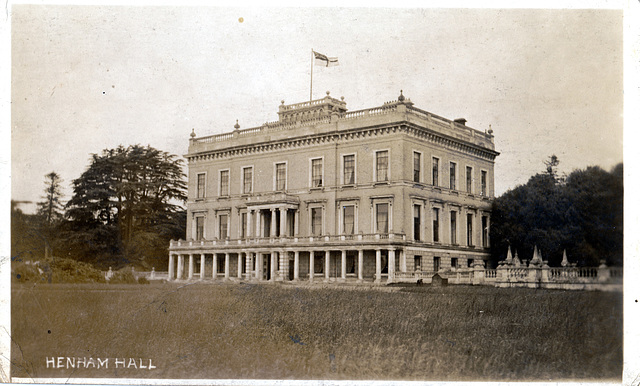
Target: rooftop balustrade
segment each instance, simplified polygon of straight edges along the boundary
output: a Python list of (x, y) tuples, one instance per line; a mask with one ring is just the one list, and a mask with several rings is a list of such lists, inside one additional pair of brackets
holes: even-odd
[[(245, 129), (237, 129), (231, 132), (201, 137), (193, 137), (191, 140), (190, 153), (202, 150), (200, 145), (230, 142), (225, 146), (230, 146), (232, 141), (242, 138), (254, 137), (271, 133), (321, 125), (328, 125), (334, 122), (349, 124), (362, 120), (389, 115), (400, 115), (397, 120), (406, 120), (407, 117), (423, 121), (424, 126), (433, 128), (446, 135), (477, 144), (479, 139), (482, 146), (492, 148), (493, 140), (493, 134), (483, 132), (428, 112), (409, 105), (394, 103), (377, 107), (341, 113), (334, 113), (333, 117), (328, 115), (293, 121), (279, 121), (267, 122), (261, 126)], [(323, 104), (324, 100), (309, 101), (292, 105), (280, 106), (280, 108), (289, 111), (318, 104)]]

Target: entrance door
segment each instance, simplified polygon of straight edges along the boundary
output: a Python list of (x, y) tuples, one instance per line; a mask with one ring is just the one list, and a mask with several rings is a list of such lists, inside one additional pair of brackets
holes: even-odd
[(294, 260), (289, 260), (289, 266), (288, 277), (291, 282), (294, 278)]

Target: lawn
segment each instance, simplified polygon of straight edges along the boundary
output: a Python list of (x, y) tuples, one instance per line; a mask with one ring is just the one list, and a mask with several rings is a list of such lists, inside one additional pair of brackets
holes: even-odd
[[(181, 285), (173, 283), (148, 285), (66, 284), (14, 284), (12, 290), (12, 377), (98, 377), (300, 379), (482, 380), (622, 380), (622, 294), (614, 293), (452, 286), (439, 288), (425, 287), (389, 291), (328, 288), (298, 288), (276, 285), (232, 284), (203, 284)], [(108, 367), (47, 368), (47, 357), (87, 358), (109, 358)], [(115, 367), (115, 358), (141, 358), (145, 367), (152, 361), (154, 368)]]

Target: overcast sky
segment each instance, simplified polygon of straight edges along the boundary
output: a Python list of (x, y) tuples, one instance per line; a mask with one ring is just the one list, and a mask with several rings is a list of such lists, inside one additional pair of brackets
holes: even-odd
[(495, 180), (497, 195), (526, 181), (532, 175), (543, 170), (546, 158), (552, 154), (559, 156), (561, 173), (596, 164), (608, 170), (622, 160), (623, 75), (622, 58), (622, 12), (614, 10), (384, 9), (350, 8), (282, 9), (167, 7), (120, 7), (12, 5), (11, 145), (12, 155), (11, 197), (16, 200), (39, 201), (44, 191), (44, 175), (54, 170), (64, 178), (65, 201), (71, 197), (70, 185), (88, 166), (90, 154), (120, 145), (143, 144), (180, 155), (185, 154), (192, 128), (199, 137), (233, 130), (236, 118), (243, 129), (276, 120), (279, 102), (294, 103), (309, 100), (310, 49), (339, 58), (339, 67), (314, 68), (314, 99), (321, 98), (328, 89), (334, 97), (344, 96), (350, 110), (374, 107), (397, 98), (401, 89), (420, 108), (450, 119), (465, 117), (468, 125), (479, 130), (494, 129), (496, 149)]

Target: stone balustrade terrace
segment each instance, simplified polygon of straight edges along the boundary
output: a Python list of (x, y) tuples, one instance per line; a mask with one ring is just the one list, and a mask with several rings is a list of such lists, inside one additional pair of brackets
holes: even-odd
[(295, 246), (315, 246), (320, 247), (337, 245), (348, 246), (369, 245), (374, 244), (386, 245), (390, 243), (400, 243), (406, 241), (406, 235), (399, 233), (395, 233), (383, 234), (378, 233), (374, 234), (336, 235), (308, 236), (304, 236), (296, 237), (292, 236), (272, 237), (254, 237), (241, 239), (187, 240), (170, 240), (170, 250), (184, 250), (210, 248), (216, 248), (233, 249), (249, 247), (261, 247), (259, 246), (271, 247), (279, 245), (282, 247)]

